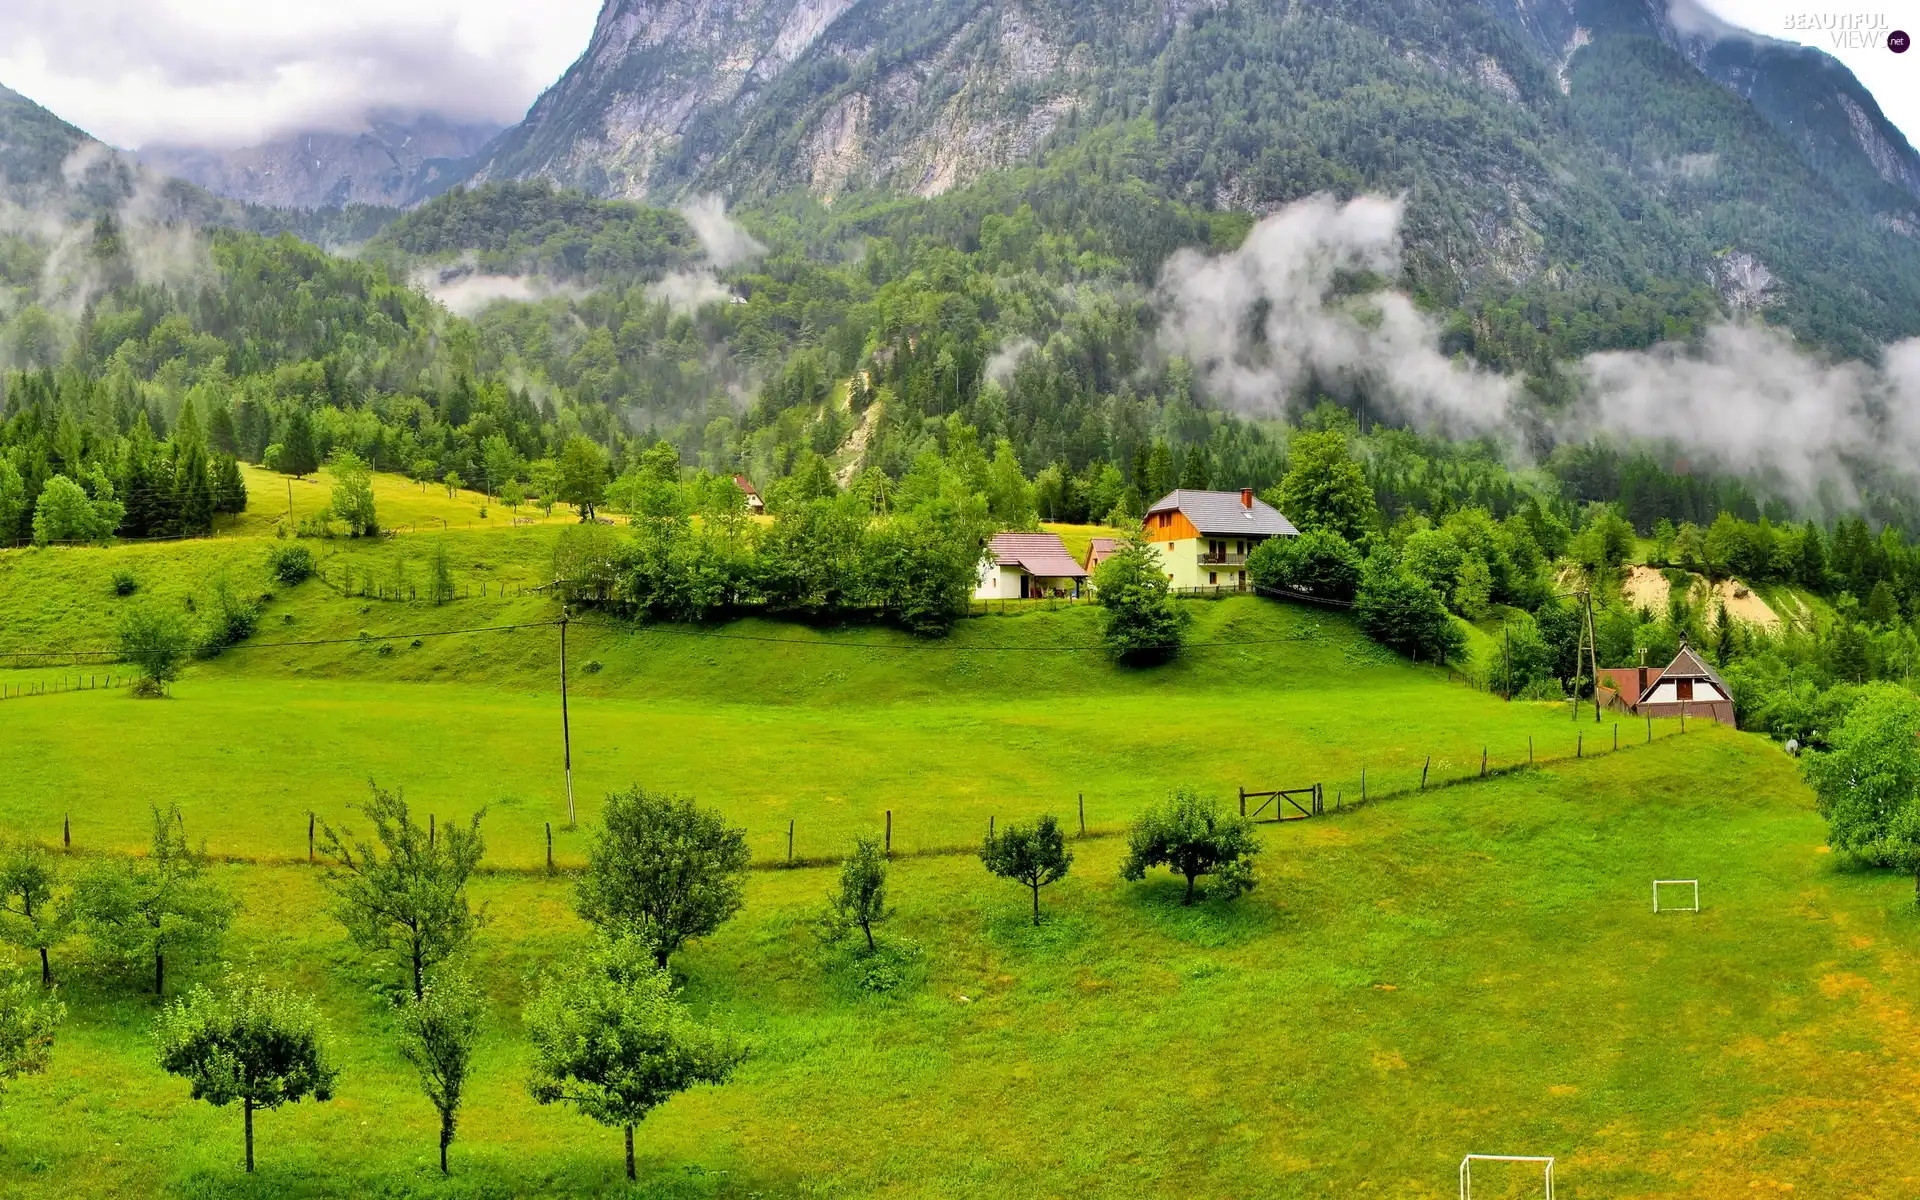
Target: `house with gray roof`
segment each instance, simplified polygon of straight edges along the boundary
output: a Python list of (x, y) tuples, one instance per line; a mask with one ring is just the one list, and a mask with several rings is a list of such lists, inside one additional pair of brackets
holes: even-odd
[(1073, 558), (1058, 535), (1046, 532), (1002, 532), (994, 536), (982, 565), (974, 599), (1027, 599), (1051, 596), (1079, 596), (1085, 589), (1089, 571)]
[(1257, 544), (1274, 537), (1296, 537), (1299, 532), (1281, 512), (1256, 497), (1250, 488), (1235, 492), (1180, 489), (1168, 494), (1149, 508), (1144, 521), (1144, 537), (1158, 554), (1170, 585), (1179, 590), (1225, 589), (1243, 590), (1249, 586), (1245, 569), (1247, 558)]

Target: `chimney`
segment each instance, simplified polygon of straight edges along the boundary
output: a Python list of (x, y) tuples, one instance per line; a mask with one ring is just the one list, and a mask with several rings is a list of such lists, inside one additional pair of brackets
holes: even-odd
[(1240, 492), (1240, 497), (1243, 508), (1250, 510), (1253, 506), (1253, 490), (1250, 488), (1243, 488)]

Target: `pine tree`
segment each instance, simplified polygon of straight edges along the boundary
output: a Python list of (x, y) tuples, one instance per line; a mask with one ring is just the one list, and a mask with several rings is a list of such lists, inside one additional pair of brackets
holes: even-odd
[(211, 533), (214, 509), (213, 492), (206, 449), (202, 441), (196, 438), (178, 449), (175, 460), (175, 503), (174, 524), (179, 533), (189, 536), (201, 536)]
[(318, 457), (309, 416), (303, 407), (295, 406), (288, 418), (278, 469), (285, 474), (301, 478), (318, 468)]
[(231, 410), (223, 404), (214, 404), (208, 427), (208, 441), (210, 449), (220, 455), (233, 456), (238, 454), (238, 437)]
[(244, 512), (247, 504), (247, 489), (236, 458), (230, 454), (221, 454), (216, 459), (213, 470), (213, 504), (215, 513), (238, 514)]

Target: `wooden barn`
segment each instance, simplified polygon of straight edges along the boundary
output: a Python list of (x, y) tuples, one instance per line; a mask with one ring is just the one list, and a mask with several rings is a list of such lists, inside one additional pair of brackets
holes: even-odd
[(1649, 667), (1604, 668), (1599, 671), (1601, 690), (1612, 693), (1607, 706), (1638, 715), (1660, 718), (1687, 717), (1708, 717), (1731, 727), (1737, 727), (1732, 692), (1724, 680), (1683, 642), (1674, 660), (1663, 670)]

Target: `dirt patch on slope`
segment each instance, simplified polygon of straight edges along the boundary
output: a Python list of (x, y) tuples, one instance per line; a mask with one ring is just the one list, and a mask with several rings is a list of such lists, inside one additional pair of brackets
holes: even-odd
[[(1771, 631), (1780, 627), (1781, 619), (1767, 603), (1738, 580), (1724, 580), (1712, 585), (1700, 576), (1690, 574), (1689, 597), (1697, 602), (1703, 597), (1707, 602), (1707, 617), (1711, 619), (1714, 609), (1723, 603), (1731, 616), (1746, 623)], [(1671, 586), (1663, 571), (1648, 566), (1633, 566), (1623, 584), (1623, 592), (1629, 604), (1636, 609), (1645, 609), (1657, 616), (1664, 616), (1668, 609)]]

